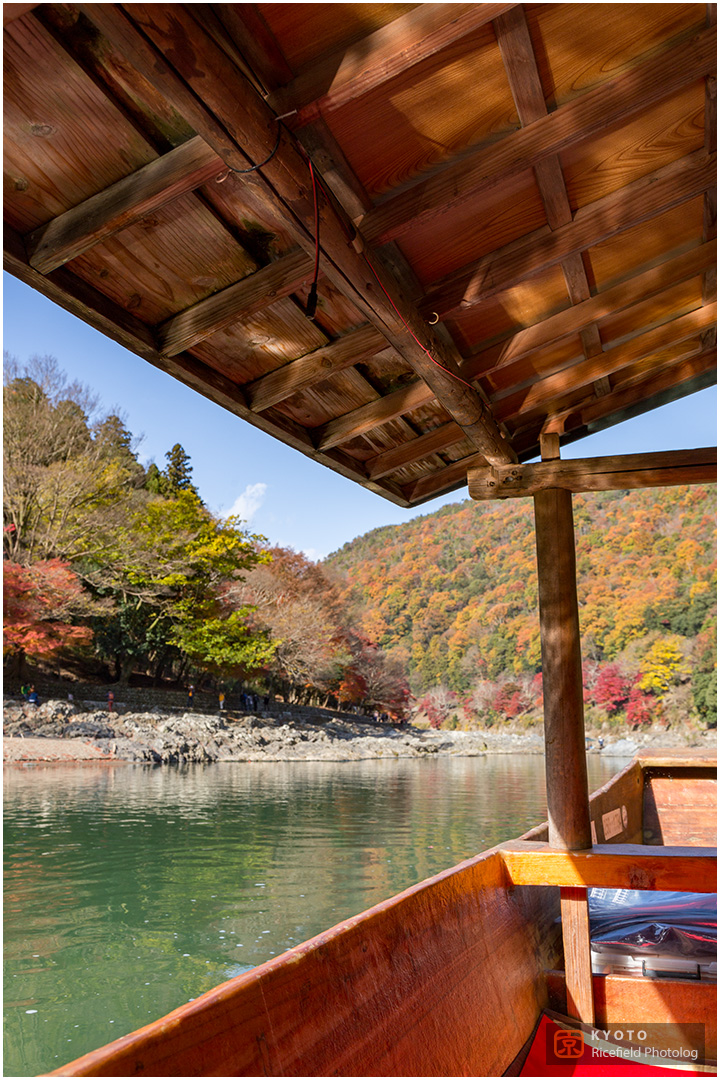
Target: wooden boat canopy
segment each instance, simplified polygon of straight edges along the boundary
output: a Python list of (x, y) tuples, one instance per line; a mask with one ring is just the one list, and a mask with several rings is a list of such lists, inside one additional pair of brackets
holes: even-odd
[[(556, 434), (561, 445), (715, 382), (715, 4), (85, 4), (5, 4), (5, 266), (10, 272), (128, 348), (264, 431), (401, 506), (413, 506), (464, 485), (470, 468), (487, 494), (497, 483), (520, 464), (537, 455), (541, 436)], [(706, 477), (710, 462), (680, 455), (661, 467), (668, 482)], [(317, 304), (311, 299), (317, 263)]]

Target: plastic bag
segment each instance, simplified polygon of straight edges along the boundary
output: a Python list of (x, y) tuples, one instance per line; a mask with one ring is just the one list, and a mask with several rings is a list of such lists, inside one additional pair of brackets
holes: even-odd
[(717, 895), (711, 894), (606, 889), (589, 889), (588, 897), (592, 948), (608, 952), (674, 956), (700, 961), (715, 957), (717, 948)]

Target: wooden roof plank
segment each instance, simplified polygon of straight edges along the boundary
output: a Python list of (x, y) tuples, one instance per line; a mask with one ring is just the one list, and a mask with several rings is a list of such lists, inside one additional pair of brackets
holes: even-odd
[(477, 352), (465, 361), (461, 370), (464, 377), (470, 379), (489, 374), (532, 354), (535, 350), (580, 331), (588, 324), (632, 307), (676, 284), (701, 274), (716, 262), (716, 243), (711, 241), (665, 261), (629, 279), (598, 293), (582, 303), (565, 309), (508, 337), (502, 343), (495, 343)]
[(175, 315), (157, 328), (161, 350), (166, 355), (176, 355), (240, 319), (245, 319), (293, 292), (312, 275), (313, 262), (303, 250), (295, 250), (235, 283)]
[(50, 221), (27, 236), (26, 241), (30, 264), (42, 273), (48, 273), (183, 194), (203, 185), (221, 170), (223, 162), (201, 137), (197, 136)]
[(355, 44), (326, 58), (268, 97), (269, 104), (279, 115), (297, 109), (296, 115), (288, 121), (294, 127), (305, 125), (380, 87), (400, 74), (485, 25), (515, 5), (498, 3), (474, 4), (424, 4), (373, 32)]
[(702, 306), (687, 314), (663, 324), (601, 354), (574, 365), (570, 369), (558, 372), (541, 379), (524, 389), (497, 396), (493, 406), (500, 417), (510, 413), (515, 417), (559, 399), (571, 389), (576, 391), (602, 377), (610, 375), (637, 360), (650, 355), (675, 342), (681, 342), (711, 326), (716, 319), (716, 304)]
[(717, 449), (713, 447), (688, 450), (622, 455), (566, 460), (555, 460), (505, 467), (473, 468), (468, 471), (469, 496), (477, 501), (530, 496), (539, 491), (557, 488), (577, 492), (634, 489), (644, 487), (660, 487), (702, 483), (715, 483), (717, 479)]
[[(546, 115), (547, 111), (543, 89), (524, 9), (519, 7), (497, 19), (495, 24), (498, 41), (521, 122), (525, 126)], [(549, 226), (553, 230), (571, 222), (573, 215), (559, 157), (554, 155), (539, 162), (535, 168), (536, 179), (546, 211)], [(562, 259), (561, 264), (571, 302), (576, 306), (590, 298), (591, 289), (581, 252), (574, 252)], [(584, 325), (579, 334), (586, 358), (598, 354), (603, 350), (598, 326), (594, 323)], [(601, 393), (608, 389), (605, 378), (596, 383), (596, 392)]]
[(378, 399), (333, 420), (312, 431), (317, 449), (321, 451), (342, 444), (380, 424), (393, 420), (414, 409), (433, 400), (434, 394), (420, 379), (410, 385)]
[(365, 463), (369, 478), (378, 479), (388, 475), (397, 470), (421, 460), (464, 439), (464, 433), (454, 421), (450, 421), (414, 439), (382, 453)]
[(702, 31), (659, 56), (655, 56), (613, 80), (599, 86), (487, 147), (483, 147), (444, 167), (439, 174), (420, 181), (407, 191), (387, 197), (365, 216), (361, 224), (362, 236), (375, 244), (398, 238), (410, 229), (415, 230), (427, 219), (445, 215), (448, 210), (476, 197), (479, 193), (506, 183), (509, 176), (523, 171), (575, 144), (584, 141), (669, 96), (676, 90), (714, 71), (716, 59), (716, 37), (714, 27)]
[(695, 197), (713, 186), (715, 181), (715, 157), (707, 155), (703, 149), (659, 169), (577, 211), (572, 222), (556, 231), (540, 230), (493, 252), (449, 275), (429, 289), (420, 309), (429, 317), (434, 313), (444, 316), (459, 307), (479, 302), (560, 262), (569, 254), (588, 249)]
[(679, 359), (653, 367), (650, 374), (645, 370), (624, 379), (611, 388), (610, 394), (600, 398), (587, 394), (584, 400), (570, 405), (551, 406), (520, 417), (517, 425), (513, 425), (513, 439), (524, 458), (536, 455), (539, 433), (557, 431), (566, 443), (614, 425), (710, 386), (716, 382), (716, 352), (714, 348), (693, 352)]
[(245, 385), (244, 391), (252, 409), (259, 412), (275, 405), (299, 391), (304, 390), (327, 378), (332, 374), (371, 356), (387, 347), (387, 341), (374, 327), (366, 326), (345, 335), (337, 340), (260, 377)]
[[(144, 38), (127, 21), (118, 28), (116, 16), (107, 17), (107, 5), (88, 5), (85, 9), (92, 19), (96, 19), (118, 48), (129, 49), (134, 63), (141, 63), (143, 74), (152, 81), (158, 78), (181, 114), (187, 105), (201, 127), (203, 136), (220, 121), (226, 131), (224, 141), (207, 138), (223, 156), (229, 144), (261, 161), (273, 153), (271, 162), (251, 176), (267, 189), (268, 198), (278, 200), (278, 215), (298, 224), (298, 242), (307, 250), (314, 250), (313, 207), (306, 163), (294, 142), (283, 132), (275, 152), (276, 129), (273, 115), (266, 104), (181, 4), (175, 6), (127, 4), (127, 15), (141, 24)], [(323, 271), (348, 295), (369, 320), (374, 323), (415, 370), (489, 460), (504, 461), (515, 459), (512, 449), (504, 439), (480, 393), (455, 375), (460, 357), (453, 346), (433, 331), (402, 296), (373, 253), (358, 251), (348, 243), (354, 229), (338, 207), (321, 206)], [(148, 56), (146, 39), (150, 38), (164, 54)], [(168, 74), (170, 57), (178, 69)], [(196, 83), (203, 99), (191, 92)], [(210, 125), (199, 113), (211, 115)]]
[(401, 506), (409, 506), (401, 491), (392, 483), (369, 479), (360, 465), (335, 450), (331, 460), (317, 453), (310, 437), (301, 426), (284, 417), (276, 415), (269, 419), (257, 415), (248, 408), (243, 392), (234, 382), (187, 353), (170, 358), (163, 356), (157, 349), (153, 331), (130, 313), (120, 308), (65, 268), (60, 268), (47, 275), (39, 274), (27, 261), (22, 237), (7, 226), (4, 231), (4, 266), (6, 270), (97, 330), (222, 407), (304, 454), (329, 465), (340, 474)]

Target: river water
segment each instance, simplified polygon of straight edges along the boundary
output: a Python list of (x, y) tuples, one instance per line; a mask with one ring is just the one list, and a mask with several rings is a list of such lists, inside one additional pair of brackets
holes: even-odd
[[(233, 763), (181, 768), (107, 764), (4, 767), (5, 1076), (25, 1076), (51, 1070), (160, 1016), (205, 991), (423, 879), (542, 821), (546, 814), (543, 758), (536, 756), (504, 755), (472, 758), (348, 762)], [(624, 766), (625, 760), (589, 757), (591, 790)]]

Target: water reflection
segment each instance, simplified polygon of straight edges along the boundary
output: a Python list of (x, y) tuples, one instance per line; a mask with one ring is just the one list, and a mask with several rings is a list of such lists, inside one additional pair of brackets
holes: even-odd
[[(545, 815), (543, 759), (510, 755), (475, 759), (260, 763), (153, 769), (128, 765), (5, 767), (5, 1075), (31, 1075), (48, 1070), (132, 1029), (383, 899), (541, 821)], [(591, 757), (591, 782), (596, 787), (616, 771), (618, 763)]]

